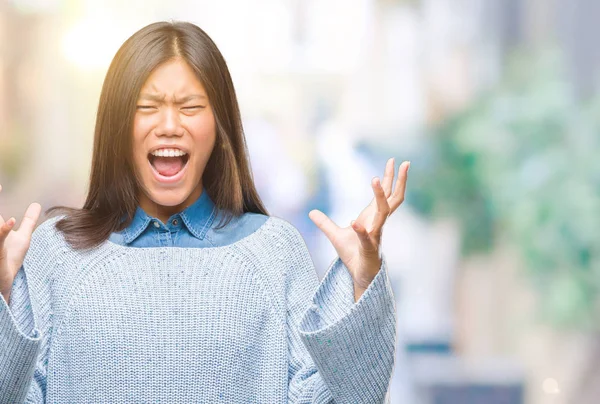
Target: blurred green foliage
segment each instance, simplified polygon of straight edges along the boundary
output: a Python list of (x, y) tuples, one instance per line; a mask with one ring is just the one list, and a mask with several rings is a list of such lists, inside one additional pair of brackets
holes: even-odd
[(543, 319), (558, 327), (600, 329), (600, 299), (600, 97), (584, 101), (577, 100), (563, 72), (560, 54), (555, 51), (541, 54), (516, 54), (507, 67), (505, 77), (497, 87), (477, 100), (471, 107), (432, 131), (429, 141), (429, 153), (411, 179), (410, 203), (425, 215), (458, 217), (463, 229), (463, 254), (488, 251), (500, 237), (514, 244), (524, 259), (530, 279), (540, 293), (540, 308)]

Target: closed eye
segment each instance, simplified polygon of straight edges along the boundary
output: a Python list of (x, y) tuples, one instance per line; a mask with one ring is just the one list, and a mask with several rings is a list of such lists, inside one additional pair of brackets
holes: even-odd
[[(139, 109), (143, 109), (146, 110), (156, 108), (155, 106), (141, 105), (139, 105), (135, 108)], [(182, 108), (187, 110), (201, 108), (205, 108), (205, 106), (197, 105), (195, 106), (190, 106)]]

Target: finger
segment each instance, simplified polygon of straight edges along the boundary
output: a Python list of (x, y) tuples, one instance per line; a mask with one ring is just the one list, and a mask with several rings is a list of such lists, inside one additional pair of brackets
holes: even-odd
[(386, 198), (390, 196), (392, 189), (392, 184), (394, 176), (395, 159), (392, 157), (387, 161), (384, 174), (384, 177), (382, 181), (382, 186), (384, 190)]
[(376, 201), (377, 205), (377, 210), (374, 218), (373, 225), (373, 230), (376, 230), (379, 234), (390, 212), (390, 208), (385, 194), (378, 177), (375, 177), (372, 181), (372, 186)]
[(392, 213), (401, 205), (405, 198), (405, 192), (408, 172), (410, 165), (410, 161), (404, 161), (399, 167), (398, 173), (398, 177), (396, 183), (394, 192), (389, 200), (390, 214)]
[(328, 238), (333, 241), (335, 233), (339, 231), (340, 229), (329, 217), (322, 212), (316, 209), (314, 209), (309, 212), (309, 217), (317, 226)]
[(360, 243), (364, 250), (369, 252), (374, 250), (374, 243), (365, 227), (357, 221), (351, 221), (351, 226), (358, 236)]
[(29, 237), (30, 237), (34, 230), (40, 215), (41, 211), (41, 205), (38, 203), (31, 203), (25, 213), (25, 214), (17, 231)]
[(4, 223), (0, 226), (0, 250), (2, 250), (3, 245), (6, 238), (14, 226), (16, 222), (15, 218), (11, 217)]
[[(5, 223), (3, 218), (0, 214), (0, 226), (1, 226)], [(0, 183), (0, 193), (2, 190), (2, 186)]]

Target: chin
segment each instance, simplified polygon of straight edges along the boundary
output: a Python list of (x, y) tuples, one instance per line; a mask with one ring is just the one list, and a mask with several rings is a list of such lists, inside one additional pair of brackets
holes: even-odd
[(151, 201), (160, 206), (171, 207), (175, 207), (184, 204), (192, 194), (194, 191), (194, 189), (188, 190), (181, 188), (177, 188), (175, 189), (167, 189), (157, 190), (150, 192), (148, 196)]

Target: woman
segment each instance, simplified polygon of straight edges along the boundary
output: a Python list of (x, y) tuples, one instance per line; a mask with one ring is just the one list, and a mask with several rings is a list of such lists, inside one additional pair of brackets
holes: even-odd
[(194, 24), (158, 22), (141, 29), (122, 45), (111, 64), (103, 86), (97, 116), (89, 193), (82, 209), (52, 208), (64, 212), (35, 228), (42, 207), (31, 203), (17, 231), (14, 217), (0, 224), (0, 403), (156, 402), (297, 403), (373, 403), (385, 400), (393, 367), (396, 322), (394, 301), (380, 247), (381, 234), (385, 219), (403, 202), (408, 163), (401, 164), (393, 193), (394, 161), (388, 161), (382, 183), (376, 177), (372, 183), (374, 199), (348, 228), (340, 228), (319, 210), (310, 211), (310, 217), (325, 234), (339, 253), (320, 285), (304, 241), (298, 231), (285, 220), (268, 215), (253, 185), (236, 97), (226, 63), (212, 40)]

